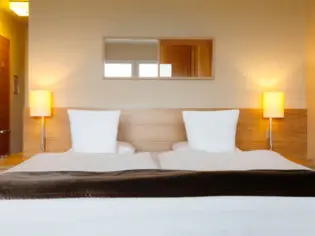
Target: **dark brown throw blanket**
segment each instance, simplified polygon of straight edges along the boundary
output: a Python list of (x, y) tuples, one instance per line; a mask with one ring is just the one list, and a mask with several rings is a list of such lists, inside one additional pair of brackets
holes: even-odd
[(82, 197), (86, 198), (97, 197), (107, 198), (110, 197), (192, 197), (215, 196), (254, 196), (315, 197), (315, 172), (306, 170), (267, 170), (233, 171), (201, 172), (185, 171), (148, 170), (130, 170), (126, 171), (122, 171), (98, 173), (92, 172), (13, 172), (0, 175), (0, 199), (34, 199), (57, 198), (77, 198)]

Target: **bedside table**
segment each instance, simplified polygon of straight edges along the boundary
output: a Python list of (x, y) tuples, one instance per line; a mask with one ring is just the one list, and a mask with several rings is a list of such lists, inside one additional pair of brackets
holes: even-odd
[(13, 154), (5, 157), (1, 159), (0, 160), (0, 172), (6, 171), (7, 170), (21, 163), (30, 158), (33, 154), (17, 153), (18, 154)]

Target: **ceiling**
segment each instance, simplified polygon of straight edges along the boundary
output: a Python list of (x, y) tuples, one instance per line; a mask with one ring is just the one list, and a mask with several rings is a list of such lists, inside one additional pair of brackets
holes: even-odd
[[(9, 2), (10, 0), (0, 0), (0, 9), (5, 9), (3, 10), (9, 11), (11, 12), (9, 8)], [(28, 0), (12, 0), (13, 1), (24, 2), (28, 2)]]
[[(0, 10), (2, 10), (6, 11), (10, 14), (16, 19), (23, 23), (28, 24), (28, 19), (30, 18), (26, 17), (20, 17), (14, 13), (14, 12), (10, 10), (9, 5), (9, 1), (11, 0), (0, 0)], [(28, 2), (28, 0), (16, 0), (19, 1), (23, 1)]]

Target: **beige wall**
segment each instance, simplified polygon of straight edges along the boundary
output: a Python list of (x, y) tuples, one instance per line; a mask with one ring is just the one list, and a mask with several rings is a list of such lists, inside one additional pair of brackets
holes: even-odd
[[(17, 18), (5, 11), (0, 9), (0, 35), (4, 36), (10, 40), (10, 62), (11, 66), (10, 70), (11, 80), (11, 113), (10, 111), (11, 120), (10, 124), (11, 128), (11, 143), (10, 152), (14, 153), (22, 151), (23, 123), (24, 99), (25, 66), (25, 55), (26, 23), (21, 21)], [(13, 79), (14, 75), (18, 75), (20, 79), (20, 94), (16, 95), (13, 95)]]
[(315, 0), (308, 0), (308, 13), (307, 48), (307, 97), (308, 119), (308, 158), (315, 160), (315, 121)]
[[(192, 1), (170, 0), (151, 1), (147, 0), (91, 0), (87, 1), (67, 0), (32, 0), (31, 5), (29, 54), (30, 64), (30, 88), (48, 88), (54, 92), (54, 106), (93, 107), (198, 107), (253, 108), (260, 107), (260, 92), (272, 89), (283, 90), (286, 94), (286, 107), (295, 108), (306, 108), (305, 95), (305, 6), (302, 0), (265, 0), (261, 1), (245, 0), (196, 0)], [(127, 81), (103, 80), (103, 36), (116, 37), (210, 37), (215, 39), (214, 58), (215, 62), (215, 81)]]

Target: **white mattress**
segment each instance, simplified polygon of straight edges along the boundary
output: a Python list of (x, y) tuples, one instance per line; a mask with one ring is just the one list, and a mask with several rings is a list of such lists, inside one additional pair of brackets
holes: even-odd
[[(114, 198), (92, 199), (62, 199), (40, 200), (0, 200), (0, 236), (15, 236), (19, 235), (28, 236), (67, 236), (74, 235), (78, 236), (95, 235), (123, 236), (127, 235), (148, 236), (175, 236), (179, 235), (216, 236), (295, 236), (314, 235), (315, 231), (314, 219), (315, 215), (315, 198), (273, 197), (204, 197), (200, 198)], [(139, 153), (135, 155), (120, 156), (110, 155), (85, 155), (64, 153), (66, 154), (39, 154), (22, 164), (8, 171), (78, 170), (87, 171), (109, 171), (132, 168), (136, 169), (159, 168), (148, 153)], [(281, 169), (294, 168), (298, 169), (303, 167), (288, 161), (280, 156), (268, 151), (251, 153), (239, 156), (221, 156), (222, 160), (218, 159), (218, 154), (214, 155), (210, 154), (192, 155), (186, 152), (180, 154), (172, 152), (158, 154), (158, 158), (162, 167), (179, 169), (191, 163), (191, 158), (197, 164), (189, 168), (199, 170), (202, 164), (206, 169), (217, 168), (221, 169), (230, 162), (228, 169), (235, 168), (247, 169), (259, 166), (264, 169), (272, 166)], [(260, 155), (265, 155), (266, 163), (261, 160)], [(175, 158), (172, 162), (168, 162), (171, 157)]]

